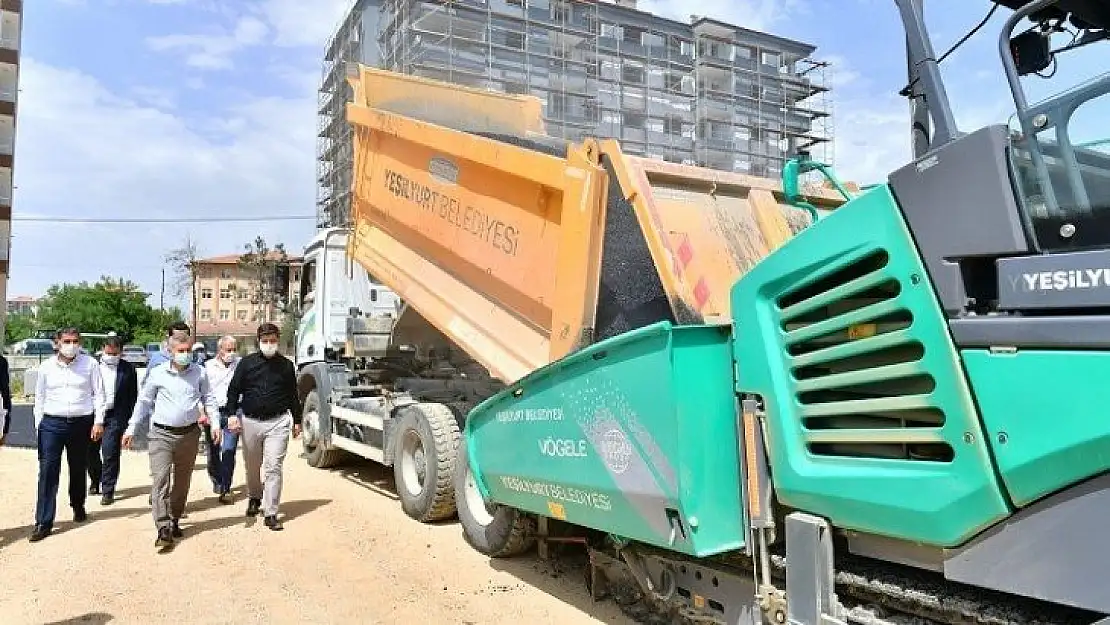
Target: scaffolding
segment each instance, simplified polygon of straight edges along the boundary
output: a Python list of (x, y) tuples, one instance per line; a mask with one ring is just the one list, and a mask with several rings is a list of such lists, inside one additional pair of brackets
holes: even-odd
[(349, 225), (349, 197), (352, 179), (353, 151), (352, 131), (345, 119), (345, 104), (353, 95), (345, 77), (346, 62), (361, 60), (365, 43), (362, 36), (362, 20), (365, 10), (372, 3), (365, 0), (356, 0), (326, 45), (318, 96), (317, 159), (317, 227)]
[[(350, 131), (343, 119), (343, 73), (335, 60), (372, 57), (380, 68), (501, 92), (533, 94), (543, 101), (548, 133), (571, 141), (594, 136), (620, 139), (624, 152), (668, 161), (765, 176), (778, 176), (786, 159), (802, 149), (821, 161), (832, 163), (832, 113), (827, 63), (813, 59), (814, 46), (702, 17), (684, 24), (635, 9), (633, 0), (620, 0), (615, 4), (590, 0), (360, 0), (331, 40), (325, 60), (323, 85), (336, 76), (339, 87), (321, 90), (320, 178), (321, 223), (346, 224), (350, 175)], [(361, 24), (372, 10), (377, 28), (376, 42), (370, 33), (360, 40)], [(372, 54), (356, 52), (352, 46), (374, 46)]]

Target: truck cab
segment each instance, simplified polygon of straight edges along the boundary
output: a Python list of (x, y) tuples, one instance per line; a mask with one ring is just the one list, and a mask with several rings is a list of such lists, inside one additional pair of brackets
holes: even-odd
[(299, 299), (302, 306), (302, 317), (297, 331), (295, 360), (298, 370), (311, 363), (322, 363), (339, 358), (346, 351), (348, 320), (352, 315), (363, 317), (398, 317), (401, 309), (401, 300), (394, 292), (371, 276), (360, 264), (348, 262), (346, 255), (348, 232), (345, 228), (330, 228), (319, 231), (305, 248)]

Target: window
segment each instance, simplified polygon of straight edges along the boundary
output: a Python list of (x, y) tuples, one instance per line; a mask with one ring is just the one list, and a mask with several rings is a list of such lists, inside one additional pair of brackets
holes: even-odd
[(213, 289), (209, 288), (203, 288), (201, 291), (201, 299), (213, 299)]
[(645, 79), (645, 73), (643, 68), (638, 66), (625, 63), (622, 68), (622, 80), (628, 83), (637, 84), (643, 84)]
[(231, 288), (225, 287), (220, 289), (220, 299), (232, 299), (232, 293)]
[(220, 310), (219, 316), (220, 320), (228, 320), (230, 317), (230, 311), (226, 309), (222, 309), (224, 310)]
[(646, 116), (640, 113), (624, 112), (622, 114), (624, 126), (631, 129), (644, 129), (646, 122)]
[(507, 47), (520, 50), (523, 50), (525, 46), (525, 38), (524, 33), (518, 32), (506, 32), (504, 39), (504, 45)]
[(232, 277), (232, 271), (229, 269), (223, 269), (220, 271), (220, 275), (221, 279), (231, 279)]
[(240, 309), (242, 310), (238, 310), (236, 316), (239, 321), (246, 321), (247, 319), (248, 311), (244, 309)]
[(623, 41), (627, 43), (636, 44), (641, 44), (645, 33), (645, 31), (641, 29), (626, 25), (623, 28)]
[(202, 309), (200, 312), (200, 320), (211, 320), (211, 309)]
[(308, 295), (313, 292), (315, 284), (315, 280), (316, 260), (308, 261), (304, 266), (303, 271), (304, 278), (300, 283), (300, 301), (304, 302), (308, 299)]
[(238, 291), (238, 300), (247, 300), (250, 296), (250, 295), (247, 289), (240, 288)]

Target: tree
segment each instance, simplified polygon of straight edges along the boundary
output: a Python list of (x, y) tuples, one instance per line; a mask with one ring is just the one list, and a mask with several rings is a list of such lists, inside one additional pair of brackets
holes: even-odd
[[(248, 297), (255, 311), (255, 317), (259, 322), (273, 321), (278, 313), (284, 311), (287, 298), (289, 260), (283, 244), (277, 243), (271, 249), (262, 236), (258, 236), (253, 243), (245, 245), (245, 253), (241, 255), (238, 263), (240, 274), (247, 280), (246, 287)], [(279, 287), (284, 276), (284, 289)], [(240, 290), (244, 290), (244, 285), (240, 285)]]
[(104, 333), (114, 331), (128, 342), (156, 342), (161, 340), (168, 325), (182, 318), (181, 311), (176, 308), (165, 311), (155, 309), (147, 303), (149, 294), (140, 291), (137, 285), (130, 281), (103, 276), (97, 283), (62, 284), (51, 286), (40, 303), (39, 313), (35, 325), (52, 331), (60, 328), (72, 326), (84, 332)]
[(198, 295), (196, 290), (198, 274), (198, 248), (194, 240), (187, 234), (182, 246), (167, 253), (164, 258), (164, 262), (169, 266), (173, 275), (173, 281), (171, 285), (171, 293), (176, 297), (189, 296), (190, 325), (196, 333), (197, 321)]
[(280, 329), (283, 340), (287, 346), (293, 345), (295, 331), (299, 323), (299, 307), (295, 294), (289, 293), (290, 277), (290, 264), (288, 255), (282, 243), (277, 243), (271, 249), (263, 237), (258, 236), (253, 243), (245, 245), (245, 252), (239, 259), (240, 274), (249, 281), (248, 295), (255, 311), (254, 318), (260, 321), (280, 321)]
[(7, 316), (5, 327), (5, 344), (9, 345), (27, 338), (31, 337), (35, 327), (35, 320), (33, 315), (25, 313), (17, 313), (8, 315)]

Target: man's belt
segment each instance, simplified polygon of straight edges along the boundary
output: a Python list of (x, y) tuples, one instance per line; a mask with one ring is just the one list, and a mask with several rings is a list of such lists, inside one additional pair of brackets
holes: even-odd
[(156, 422), (152, 422), (153, 426), (174, 434), (184, 434), (189, 432), (198, 427), (197, 422), (186, 426), (172, 426)]
[(92, 413), (77, 415), (59, 415), (46, 413), (43, 417), (49, 418), (53, 418), (67, 420), (75, 420), (80, 419), (91, 418), (94, 416)]
[(246, 413), (245, 416), (251, 420), (260, 421), (270, 421), (284, 416), (289, 411), (283, 410), (278, 412), (270, 414), (266, 413)]

